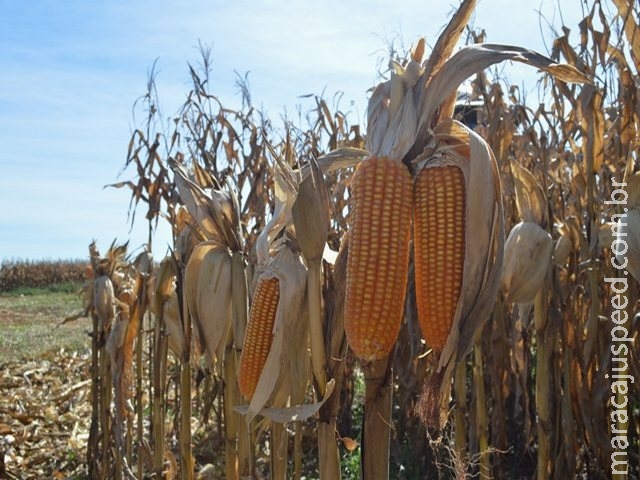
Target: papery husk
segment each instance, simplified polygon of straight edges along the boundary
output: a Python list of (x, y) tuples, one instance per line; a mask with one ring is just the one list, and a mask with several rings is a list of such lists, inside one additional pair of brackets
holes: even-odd
[(309, 158), (309, 174), (300, 180), (298, 192), (292, 208), (292, 219), (295, 225), (296, 239), (302, 253), (307, 263), (319, 263), (322, 259), (329, 230), (330, 216), (329, 197), (322, 173), (315, 159)]
[(501, 286), (507, 300), (512, 303), (525, 304), (532, 303), (543, 284), (546, 274), (551, 263), (553, 248), (553, 242), (550, 234), (536, 223), (530, 222), (520, 222), (514, 226), (508, 236), (505, 244), (504, 263)]
[(308, 268), (307, 285), (307, 296), (312, 370), (319, 395), (324, 396), (327, 379), (327, 365), (325, 348), (322, 309), (322, 261), (325, 250), (330, 224), (330, 217), (329, 196), (322, 172), (314, 158), (309, 158), (309, 174), (300, 181), (297, 197), (292, 207), (292, 219), (294, 223), (296, 234), (296, 239)]
[(224, 344), (232, 319), (231, 265), (232, 259), (229, 250), (213, 241), (207, 241), (197, 245), (190, 256), (185, 269), (184, 287), (193, 326), (194, 339), (207, 359), (208, 365), (220, 373), (220, 362), (223, 358)]
[(617, 222), (605, 222), (599, 226), (598, 233), (598, 243), (601, 248), (611, 248), (612, 243), (615, 237), (614, 232), (614, 228), (618, 229), (617, 228)]
[[(161, 261), (159, 266), (155, 273), (150, 277), (148, 285), (149, 307), (149, 312), (158, 318), (161, 314), (168, 336), (168, 347), (179, 359), (183, 352), (185, 339), (179, 307), (179, 303), (176, 288), (176, 284), (175, 261), (171, 257), (167, 257)], [(200, 345), (193, 341), (191, 352), (194, 359), (200, 358), (201, 352)]]
[(568, 234), (562, 233), (556, 241), (554, 249), (554, 264), (559, 267), (565, 266), (570, 254), (572, 250), (572, 243), (570, 238)]
[(113, 284), (110, 278), (104, 274), (96, 278), (93, 283), (93, 307), (98, 318), (99, 345), (104, 340), (110, 329), (116, 314), (115, 309), (115, 296)]
[(622, 187), (626, 190), (628, 196), (626, 205), (627, 209), (640, 208), (640, 172), (636, 172), (626, 181), (627, 185)]
[(190, 214), (204, 233), (206, 240), (215, 242), (220, 245), (224, 245), (235, 251), (241, 249), (241, 241), (238, 230), (239, 222), (237, 208), (237, 201), (230, 189), (225, 190), (213, 188), (208, 192), (189, 178), (185, 168), (172, 159), (169, 163), (174, 173), (174, 180), (181, 198)]
[(542, 226), (547, 224), (548, 216), (548, 202), (542, 187), (534, 175), (513, 159), (510, 163), (511, 171), (513, 176), (516, 199), (516, 206), (521, 220), (538, 224)]

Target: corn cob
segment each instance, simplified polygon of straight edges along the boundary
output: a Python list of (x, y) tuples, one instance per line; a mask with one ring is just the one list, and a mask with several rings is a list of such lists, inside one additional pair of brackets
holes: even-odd
[(450, 331), (461, 293), (464, 265), (466, 214), (466, 199), (464, 174), (459, 167), (452, 165), (424, 167), (417, 176), (414, 187), (414, 236), (416, 295), (419, 319), (423, 337), (429, 346), (438, 352), (442, 351)]
[(273, 339), (273, 329), (279, 298), (279, 281), (276, 277), (259, 279), (250, 312), (250, 318), (247, 327), (240, 362), (238, 378), (240, 393), (250, 401), (253, 396), (270, 350)]
[(397, 338), (402, 320), (407, 280), (410, 246), (412, 201), (411, 184), (412, 180), (407, 168), (399, 161), (383, 157), (372, 157), (362, 162), (352, 180), (352, 205), (346, 289), (345, 318), (345, 329), (348, 342), (355, 354), (365, 360), (381, 359), (389, 354)]

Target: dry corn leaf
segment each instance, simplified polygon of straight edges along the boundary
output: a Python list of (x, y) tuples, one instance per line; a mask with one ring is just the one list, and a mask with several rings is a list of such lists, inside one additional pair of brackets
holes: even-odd
[(629, 50), (635, 65), (636, 72), (640, 72), (640, 28), (634, 17), (632, 8), (633, 2), (626, 0), (613, 0), (618, 10), (618, 14), (624, 22), (624, 29), (625, 35), (629, 44)]
[(599, 172), (602, 164), (604, 152), (604, 133), (605, 123), (603, 107), (603, 97), (601, 92), (593, 85), (588, 85), (583, 88), (579, 98), (582, 104), (581, 110), (582, 110), (581, 122), (584, 133), (585, 139), (583, 143), (583, 153), (587, 166), (591, 165), (591, 171), (595, 173)]
[(423, 137), (415, 146), (421, 151), (428, 135), (428, 130), (431, 126), (435, 113), (440, 106), (458, 87), (465, 80), (472, 75), (494, 64), (507, 60), (512, 60), (527, 64), (554, 75), (560, 80), (565, 82), (590, 83), (590, 78), (579, 71), (574, 67), (568, 65), (558, 68), (558, 64), (546, 57), (529, 49), (508, 45), (482, 44), (476, 44), (463, 47), (446, 61), (439, 70), (435, 72), (425, 87), (419, 99), (419, 109), (420, 117), (416, 134)]

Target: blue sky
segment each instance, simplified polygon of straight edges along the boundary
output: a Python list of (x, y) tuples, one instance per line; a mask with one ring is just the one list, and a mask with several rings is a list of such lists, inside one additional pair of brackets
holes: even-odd
[[(248, 73), (253, 102), (275, 119), (284, 112), (312, 106), (300, 95), (343, 92), (342, 107), (350, 112), (350, 123), (363, 123), (367, 89), (377, 82), (377, 68), (391, 39), (408, 46), (421, 35), (432, 45), (458, 1), (330, 1), (322, 2), (261, 0), (257, 1), (80, 1), (0, 0), (0, 210), (0, 259), (35, 259), (86, 258), (88, 244), (95, 238), (101, 250), (106, 250), (115, 237), (120, 241), (129, 240), (133, 251), (146, 241), (146, 224), (141, 211), (131, 233), (127, 217), (129, 191), (102, 187), (107, 184), (130, 178), (130, 171), (120, 177), (133, 124), (132, 104), (145, 90), (148, 70), (157, 58), (157, 85), (163, 116), (172, 116), (183, 102), (189, 85), (187, 63), (199, 61), (198, 42), (213, 47), (213, 90), (228, 107), (239, 104), (234, 71)], [(582, 17), (581, 0), (539, 0), (532, 2), (509, 0), (479, 0), (472, 24), (487, 31), (489, 42), (524, 46), (546, 53), (552, 35), (549, 23), (558, 29), (563, 22), (577, 33), (577, 22)], [(535, 96), (536, 73), (511, 63), (500, 70), (515, 84), (523, 84)], [(170, 238), (166, 227), (160, 229), (154, 241), (156, 253), (163, 254)], [(538, 10), (548, 19), (539, 20)]]

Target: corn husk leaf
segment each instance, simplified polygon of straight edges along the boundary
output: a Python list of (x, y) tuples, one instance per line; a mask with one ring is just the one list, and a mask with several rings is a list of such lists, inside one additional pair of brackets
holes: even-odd
[[(323, 173), (329, 173), (338, 170), (355, 166), (370, 155), (370, 152), (366, 150), (352, 147), (341, 147), (318, 157), (317, 162)], [(301, 172), (303, 178), (310, 174), (310, 164), (306, 164), (302, 167)]]
[(534, 175), (513, 159), (510, 163), (511, 171), (513, 175), (517, 209), (520, 217), (523, 221), (535, 223), (542, 226), (547, 224), (548, 214), (548, 204), (547, 199), (542, 187)]
[(310, 157), (309, 162), (310, 169), (308, 175), (300, 181), (298, 194), (292, 208), (292, 218), (295, 226), (297, 242), (308, 264), (320, 262), (323, 255), (329, 230), (330, 216), (329, 199), (327, 190), (322, 173), (315, 159)]
[(615, 238), (614, 234), (613, 229), (618, 227), (616, 222), (606, 222), (601, 224), (598, 231), (598, 241), (599, 245), (603, 248), (611, 248), (612, 243)]
[(566, 265), (566, 263), (572, 250), (572, 243), (567, 233), (561, 233), (556, 242), (554, 249), (554, 264), (559, 267)]
[(505, 243), (504, 266), (502, 277), (502, 288), (509, 302), (521, 304), (532, 303), (543, 284), (546, 274), (551, 263), (551, 258), (553, 250), (553, 243), (551, 235), (534, 222), (520, 222), (513, 227)]
[(232, 315), (231, 306), (231, 256), (228, 249), (213, 241), (199, 243), (194, 249), (186, 265), (184, 285), (187, 301), (192, 323), (195, 340), (206, 357), (211, 367), (220, 367), (216, 360), (221, 361), (225, 341), (231, 322)]
[(115, 297), (113, 284), (110, 278), (105, 275), (101, 275), (94, 280), (93, 289), (93, 306), (98, 317), (98, 330), (100, 335), (103, 336), (107, 334), (115, 317)]
[(231, 285), (232, 293), (232, 316), (233, 342), (236, 349), (241, 350), (244, 340), (246, 329), (248, 313), (248, 289), (245, 262), (241, 252), (232, 252), (232, 258), (231, 269), (232, 281)]
[(411, 147), (414, 141), (418, 117), (412, 88), (416, 85), (423, 70), (418, 62), (411, 58), (405, 68), (399, 65), (395, 64), (389, 80), (378, 85), (375, 89), (368, 103), (368, 114), (367, 133), (365, 147), (373, 155), (395, 158), (402, 158)]
[(204, 189), (189, 178), (185, 168), (174, 160), (170, 160), (169, 164), (174, 172), (174, 180), (181, 198), (190, 214), (205, 233), (207, 239), (226, 246), (235, 251), (241, 249), (241, 240), (237, 228), (239, 224), (237, 202), (230, 190), (212, 189), (207, 193)]
[[(161, 261), (156, 273), (152, 275), (149, 281), (149, 311), (157, 317), (162, 316), (164, 324), (168, 334), (168, 346), (179, 358), (183, 352), (184, 344), (184, 333), (181, 319), (179, 311), (179, 304), (176, 289), (176, 284), (175, 263), (172, 258), (168, 257)], [(192, 350), (196, 359), (200, 354), (199, 345), (198, 348)]]
[[(325, 393), (323, 397), (320, 401), (314, 403), (302, 405), (296, 405), (284, 408), (274, 408), (268, 407), (260, 409), (260, 415), (275, 422), (282, 423), (286, 423), (294, 421), (303, 421), (315, 415), (326, 402), (334, 391), (335, 385), (335, 380), (331, 379), (327, 384)], [(245, 405), (241, 405), (234, 408), (234, 410), (243, 415), (247, 415), (249, 411), (249, 406)]]

